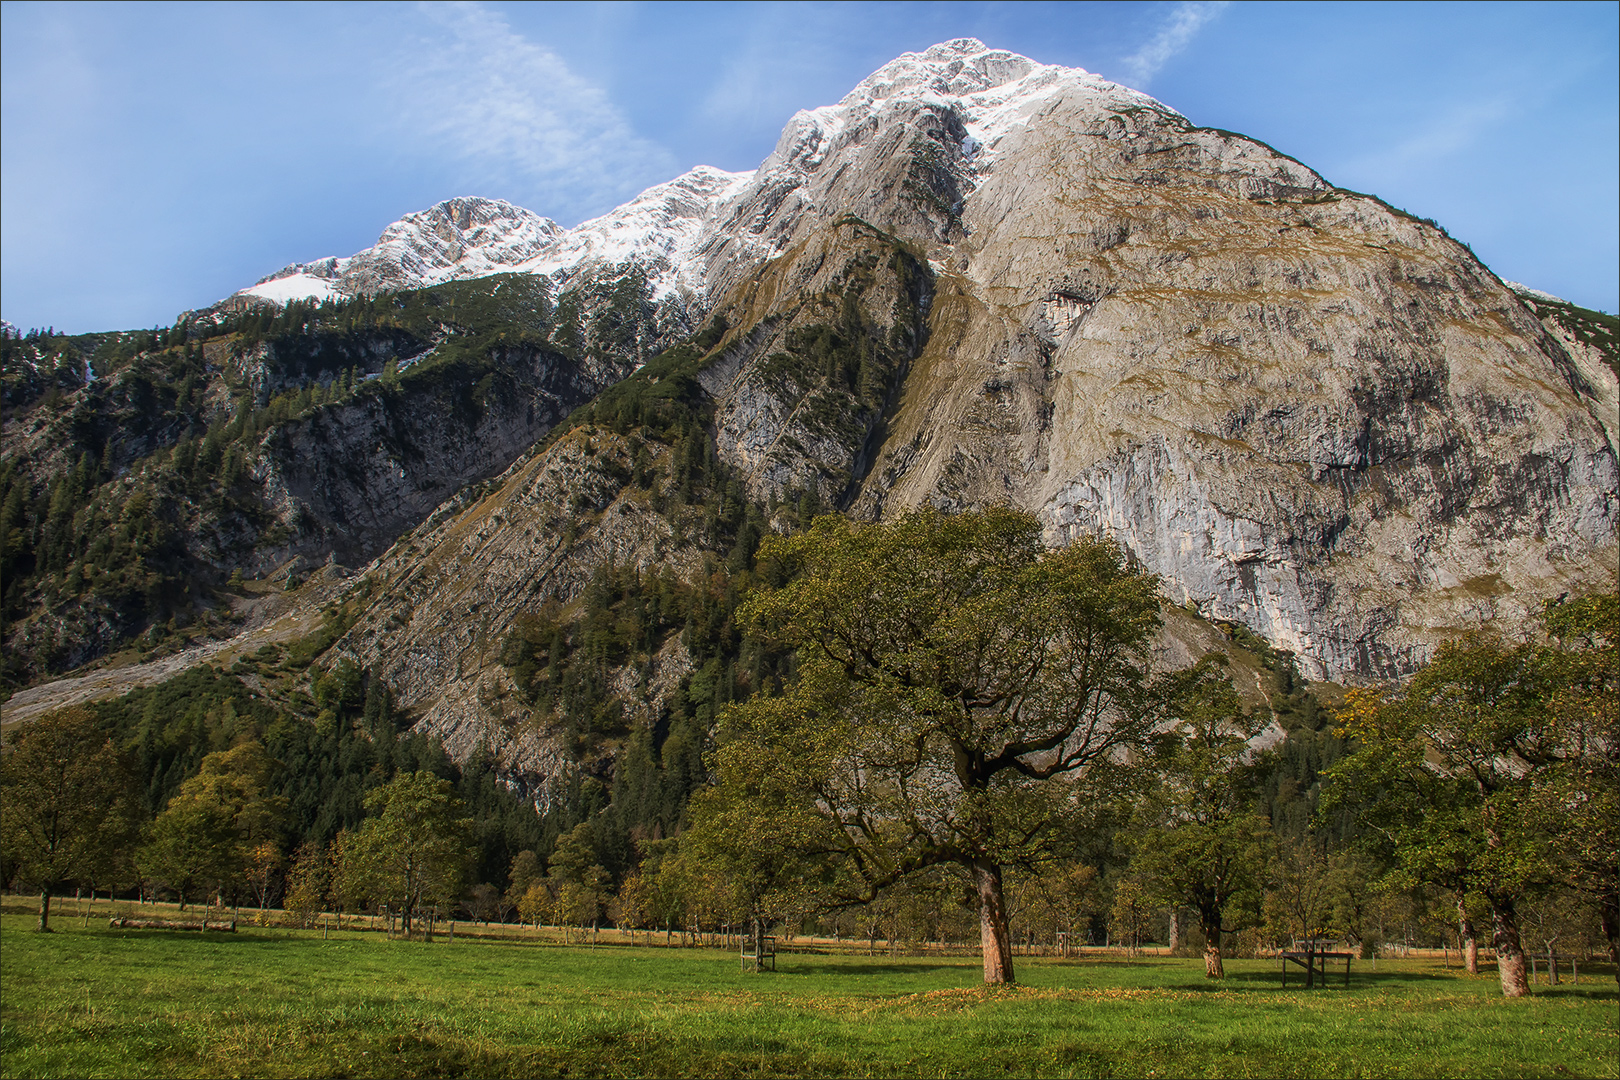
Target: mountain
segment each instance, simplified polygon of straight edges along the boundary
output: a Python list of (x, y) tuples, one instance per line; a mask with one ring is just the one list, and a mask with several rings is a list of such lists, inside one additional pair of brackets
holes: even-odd
[[(1513, 625), (1559, 594), (1614, 586), (1617, 482), (1613, 318), (1515, 294), (1437, 226), (1345, 189), (1252, 139), (1193, 126), (1179, 114), (1125, 88), (963, 41), (888, 64), (837, 106), (797, 115), (762, 168), (710, 217), (700, 244), (715, 340), (696, 353), (649, 366), (610, 391), (473, 506), (426, 526), (372, 569), (376, 592), (338, 647), (385, 672), (431, 729), (460, 749), (501, 745), (525, 768), (554, 772), (560, 745), (501, 651), (526, 615), (578, 600), (615, 568), (675, 568), (688, 579), (746, 542), (747, 519), (725, 524), (727, 506), (755, 505), (762, 529), (802, 526), (806, 501), (870, 518), (926, 503), (961, 508), (1007, 501), (1040, 513), (1055, 544), (1084, 530), (1110, 533), (1163, 578), (1169, 598), (1200, 619), (1237, 624), (1293, 655), (1308, 678), (1352, 681), (1410, 672), (1442, 638), (1501, 619)], [(681, 498), (684, 437), (624, 422), (627, 408), (684, 379), (683, 406), (702, 418), (724, 489)], [(704, 662), (672, 637), (609, 673), (625, 703), (660, 701)]]
[(423, 212), (409, 214), (386, 228), (375, 246), (347, 258), (331, 258), (286, 267), (221, 302), (236, 309), (261, 301), (279, 305), (298, 300), (322, 301), (410, 289), (510, 272), (546, 275), (557, 283), (634, 263), (646, 273), (655, 299), (703, 292), (703, 267), (692, 259), (692, 249), (708, 220), (750, 177), (701, 166), (669, 182), (654, 187), (609, 214), (565, 231), (553, 221), (503, 201), (471, 197), (451, 198)]
[[(1331, 183), (1303, 164), (1241, 134), (1199, 127), (1157, 100), (1093, 76), (958, 39), (888, 63), (835, 105), (798, 113), (754, 174), (696, 170), (572, 231), (502, 202), (458, 198), (397, 222), (366, 253), (292, 267), (177, 325), (171, 339), (85, 342), (78, 361), (47, 341), (8, 366), (7, 476), (28, 477), (40, 537), (48, 533), (51, 468), (86, 460), (81, 513), (115, 526), (134, 489), (183, 502), (175, 461), (208, 451), (236, 478), (225, 492), (185, 472), (216, 508), (163, 519), (180, 541), (165, 571), (199, 591), (238, 566), (252, 577), (334, 559), (358, 572), (344, 602), (326, 608), (322, 664), (348, 658), (386, 677), (407, 709), (463, 757), (488, 747), (512, 776), (555, 777), (589, 748), (689, 714), (698, 732), (720, 703), (774, 678), (771, 658), (744, 653), (729, 618), (761, 535), (833, 510), (872, 520), (917, 506), (1018, 505), (1039, 514), (1054, 545), (1086, 531), (1110, 534), (1164, 581), (1172, 650), (1200, 650), (1217, 623), (1271, 650), (1287, 650), (1307, 678), (1352, 682), (1409, 673), (1443, 638), (1489, 624), (1515, 626), (1550, 597), (1614, 587), (1619, 493), (1615, 318), (1505, 285), (1441, 227)], [(62, 669), (61, 642), (84, 639), (83, 660), (168, 610), (80, 605), (109, 630), (74, 632), (65, 577), (87, 557), (63, 550), (28, 563), (23, 592), (9, 597), (7, 649), (37, 671)], [(184, 401), (165, 398), (159, 372), (195, 378)]]

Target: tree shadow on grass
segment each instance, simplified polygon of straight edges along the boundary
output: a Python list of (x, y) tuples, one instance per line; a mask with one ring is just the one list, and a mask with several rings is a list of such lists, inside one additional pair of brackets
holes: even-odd
[(919, 962), (908, 962), (904, 960), (875, 960), (853, 963), (800, 962), (796, 959), (788, 960), (779, 955), (778, 974), (785, 974), (827, 977), (846, 975), (863, 977), (882, 976), (894, 977), (964, 970), (966, 965), (923, 961)]
[(1458, 981), (1459, 977), (1441, 972), (1413, 971), (1378, 972), (1365, 969), (1352, 970), (1347, 987), (1342, 967), (1324, 977), (1318, 974), (1310, 988), (1306, 988), (1306, 973), (1301, 969), (1290, 969), (1285, 989), (1280, 968), (1266, 970), (1247, 970), (1228, 973), (1223, 980), (1210, 979), (1190, 973), (1186, 978), (1169, 980), (1161, 984), (1164, 988), (1182, 991), (1265, 993), (1341, 993), (1402, 986), (1431, 986), (1436, 983)]
[[(108, 937), (131, 941), (197, 942), (233, 945), (243, 949), (273, 947), (278, 948), (354, 944), (356, 939), (334, 937), (328, 942), (304, 932), (296, 934), (279, 932), (275, 933), (265, 932), (264, 928), (240, 928), (237, 932), (206, 930), (113, 928), (103, 927), (92, 932), (91, 936)], [(397, 938), (398, 944), (432, 944), (415, 940), (408, 942)], [(380, 935), (377, 942), (382, 943)]]

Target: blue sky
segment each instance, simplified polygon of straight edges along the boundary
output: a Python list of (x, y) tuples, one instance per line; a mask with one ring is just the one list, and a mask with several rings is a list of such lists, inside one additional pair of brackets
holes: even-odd
[(166, 324), (289, 263), (361, 250), (400, 215), (460, 193), (504, 198), (573, 226), (699, 163), (740, 171), (757, 166), (794, 110), (833, 102), (889, 58), (967, 35), (1048, 62), (1086, 68), (1151, 93), (1201, 124), (1241, 131), (1295, 156), (1331, 180), (1442, 223), (1500, 274), (1611, 312), (1620, 307), (1620, 115), (1620, 4), (997, 3), (829, 4), (4, 4), (0, 10), (0, 314), (16, 324), (80, 331)]

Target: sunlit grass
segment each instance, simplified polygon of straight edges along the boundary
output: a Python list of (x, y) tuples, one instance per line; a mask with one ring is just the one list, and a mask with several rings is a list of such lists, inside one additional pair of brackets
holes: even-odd
[(1492, 977), (1472, 978), (1428, 960), (1358, 965), (1350, 988), (1281, 991), (1272, 961), (1234, 961), (1224, 985), (1204, 981), (1198, 960), (1019, 958), (1019, 987), (984, 990), (977, 959), (783, 955), (778, 973), (742, 974), (730, 952), (699, 949), (565, 947), (461, 938), (453, 944), (389, 941), (380, 935), (244, 928), (235, 935), (111, 930), (62, 917), (57, 934), (37, 936), (27, 915), (0, 916), (0, 1067), (6, 1076), (800, 1076), (1616, 1076), (1619, 1048), (1614, 977), (1607, 969), (1583, 970), (1581, 986), (1542, 987), (1530, 1000), (1504, 1002)]

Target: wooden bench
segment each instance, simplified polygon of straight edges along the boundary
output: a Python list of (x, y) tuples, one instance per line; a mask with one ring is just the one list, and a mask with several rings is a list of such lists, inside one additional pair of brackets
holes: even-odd
[(776, 937), (767, 935), (760, 939), (757, 954), (755, 950), (755, 940), (752, 935), (743, 935), (741, 939), (740, 956), (741, 970), (747, 971), (751, 962), (755, 971), (763, 970), (767, 960), (771, 971), (775, 972), (776, 948)]
[(1352, 960), (1355, 954), (1348, 951), (1336, 951), (1326, 948), (1326, 944), (1308, 941), (1303, 943), (1296, 941), (1293, 948), (1279, 953), (1282, 964), (1282, 986), (1286, 989), (1288, 965), (1293, 963), (1306, 969), (1306, 989), (1312, 988), (1319, 973), (1322, 983), (1326, 985), (1328, 973), (1327, 961), (1343, 959), (1344, 963), (1344, 986), (1349, 987)]

